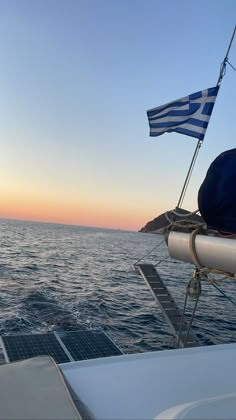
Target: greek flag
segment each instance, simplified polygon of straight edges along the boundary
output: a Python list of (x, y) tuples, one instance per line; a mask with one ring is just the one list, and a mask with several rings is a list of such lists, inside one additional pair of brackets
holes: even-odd
[(215, 102), (219, 88), (219, 85), (190, 95), (167, 104), (147, 111), (150, 129), (150, 136), (159, 136), (166, 132), (176, 132), (197, 138), (203, 140)]

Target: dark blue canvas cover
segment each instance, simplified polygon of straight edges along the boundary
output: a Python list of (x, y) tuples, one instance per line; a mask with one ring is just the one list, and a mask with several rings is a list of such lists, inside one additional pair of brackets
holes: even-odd
[(236, 149), (232, 149), (222, 153), (213, 161), (208, 170), (205, 178), (199, 190), (198, 197), (198, 206), (202, 216), (209, 227), (223, 232), (236, 233)]

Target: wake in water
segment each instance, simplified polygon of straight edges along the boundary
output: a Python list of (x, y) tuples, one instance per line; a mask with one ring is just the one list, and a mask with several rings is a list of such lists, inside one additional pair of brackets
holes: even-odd
[[(103, 328), (124, 351), (142, 351), (162, 349), (173, 346), (172, 336), (159, 309), (143, 279), (134, 272), (133, 265), (140, 257), (146, 254), (164, 239), (160, 236), (132, 232), (49, 224), (0, 220), (0, 226), (2, 242), (0, 261), (0, 334), (44, 332), (50, 331), (73, 330), (77, 328)], [(236, 311), (234, 307), (214, 290), (209, 284), (205, 284), (193, 327), (203, 344), (208, 344), (235, 341), (236, 335), (235, 327)], [(180, 307), (183, 307), (185, 288), (193, 272), (193, 267), (187, 264), (167, 260), (157, 268)], [(164, 243), (147, 256), (146, 262), (154, 263), (166, 257), (168, 252)], [(231, 281), (224, 285), (228, 294), (236, 295), (235, 286)]]

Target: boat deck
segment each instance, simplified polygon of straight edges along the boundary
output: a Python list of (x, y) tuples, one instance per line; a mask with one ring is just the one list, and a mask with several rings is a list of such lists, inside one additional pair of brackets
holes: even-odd
[(235, 420), (236, 406), (236, 367), (234, 363), (236, 352), (236, 344), (224, 344), (220, 345), (151, 352), (130, 355), (126, 355), (101, 359), (64, 364), (59, 366), (65, 378), (82, 404), (92, 414), (90, 418), (108, 420), (134, 420), (153, 419), (157, 420), (170, 419), (175, 420), (180, 419), (184, 420), (197, 419), (228, 419)]

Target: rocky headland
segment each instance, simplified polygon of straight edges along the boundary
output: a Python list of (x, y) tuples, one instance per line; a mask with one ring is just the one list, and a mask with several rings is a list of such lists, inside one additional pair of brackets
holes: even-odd
[[(166, 213), (162, 213), (162, 214), (156, 217), (152, 220), (148, 222), (145, 226), (140, 229), (139, 232), (148, 233), (156, 233), (163, 234), (165, 231), (166, 227), (170, 224), (166, 217)], [(186, 225), (188, 222), (197, 223), (204, 223), (204, 221), (202, 217), (198, 215), (194, 214), (184, 219), (183, 217), (177, 216), (173, 216), (175, 217), (175, 221), (180, 221), (186, 220)], [(182, 215), (186, 215), (190, 213), (189, 211), (181, 208), (175, 208), (176, 212)], [(178, 228), (179, 231), (183, 231), (187, 230), (184, 228), (184, 224), (183, 222), (183, 227)], [(171, 215), (171, 211), (167, 211), (167, 215)]]

